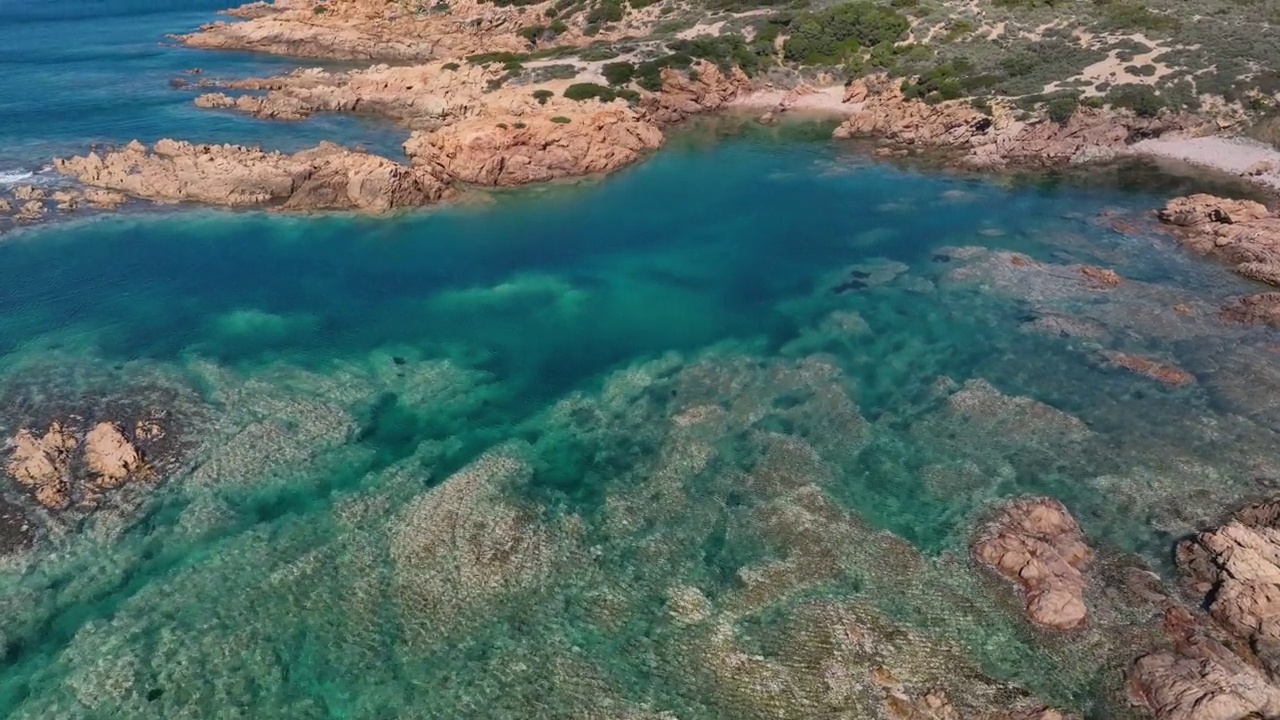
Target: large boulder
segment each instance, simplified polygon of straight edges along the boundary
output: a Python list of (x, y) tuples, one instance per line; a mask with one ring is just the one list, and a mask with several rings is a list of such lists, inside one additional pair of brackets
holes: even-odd
[(987, 525), (973, 546), (973, 555), (982, 564), (1021, 588), (1026, 602), (1026, 614), (1033, 623), (1053, 630), (1070, 630), (1082, 626), (1088, 617), (1083, 595), (1086, 583), (1083, 571), (1093, 554), (1085, 541), (1078, 525), (1062, 503), (1048, 498), (1028, 498), (1009, 503), (994, 521)]

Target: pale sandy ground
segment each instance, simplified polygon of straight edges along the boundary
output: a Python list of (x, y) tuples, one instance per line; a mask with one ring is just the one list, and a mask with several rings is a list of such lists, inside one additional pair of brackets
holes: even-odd
[(1270, 188), (1280, 190), (1280, 152), (1268, 145), (1244, 138), (1211, 137), (1163, 137), (1141, 141), (1131, 146), (1130, 150), (1133, 154), (1176, 160), (1206, 167), (1241, 176)]
[[(812, 93), (795, 96), (785, 112), (789, 113), (829, 114), (842, 117), (846, 117), (861, 108), (861, 104), (842, 102), (845, 90), (842, 85), (815, 89)], [(785, 89), (763, 89), (737, 98), (730, 103), (731, 107), (767, 111), (773, 111), (791, 92)]]
[[(1172, 68), (1162, 63), (1156, 62), (1155, 58), (1167, 52), (1169, 48), (1139, 33), (1127, 35), (1092, 35), (1084, 32), (1076, 34), (1083, 44), (1095, 46), (1108, 45), (1123, 39), (1133, 40), (1151, 48), (1148, 52), (1135, 55), (1132, 61), (1119, 60), (1119, 51), (1112, 51), (1108, 57), (1083, 69), (1080, 74), (1066, 80), (1051, 83), (1043, 87), (1043, 93), (1050, 93), (1062, 88), (1069, 82), (1083, 80), (1090, 84), (1081, 90), (1084, 96), (1098, 96), (1104, 94), (1097, 90), (1097, 85), (1104, 82), (1112, 85), (1123, 84), (1138, 84), (1153, 85), (1172, 72)], [(1152, 64), (1156, 70), (1153, 75), (1144, 76), (1128, 72), (1126, 67), (1140, 67)]]

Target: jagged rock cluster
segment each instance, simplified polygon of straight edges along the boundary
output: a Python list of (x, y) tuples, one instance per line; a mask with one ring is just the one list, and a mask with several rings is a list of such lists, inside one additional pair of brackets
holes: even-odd
[(1182, 128), (1188, 119), (1175, 116), (1153, 119), (1146, 119), (1085, 108), (1080, 109), (1065, 123), (1057, 123), (1042, 117), (1019, 119), (1009, 109), (996, 107), (990, 115), (979, 111), (963, 100), (933, 104), (905, 97), (900, 84), (885, 76), (874, 76), (851, 83), (846, 90), (845, 103), (861, 103), (860, 108), (834, 132), (837, 138), (873, 135), (898, 145), (950, 149), (960, 152), (964, 163), (973, 167), (999, 167), (1011, 164), (1057, 165), (1113, 157), (1135, 140)]
[(29, 492), (39, 504), (50, 510), (63, 510), (73, 506), (93, 506), (104, 492), (116, 489), (128, 482), (149, 479), (150, 473), (139, 445), (163, 435), (164, 429), (153, 420), (139, 421), (129, 430), (112, 421), (98, 422), (86, 430), (77, 427), (77, 417), (64, 422), (54, 422), (45, 430), (22, 428), (8, 441), (9, 453), (5, 468), (11, 480)]

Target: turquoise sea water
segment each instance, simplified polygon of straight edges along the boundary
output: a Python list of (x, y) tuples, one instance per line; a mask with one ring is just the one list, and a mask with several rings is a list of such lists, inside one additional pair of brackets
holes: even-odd
[[(1132, 166), (1073, 178), (962, 177), (888, 165), (825, 138), (830, 127), (757, 128), (724, 121), (685, 131), (652, 160), (602, 181), (498, 195), (489, 202), (383, 219), (181, 209), (57, 223), (0, 237), (0, 425), (5, 435), (73, 415), (124, 422), (160, 410), (174, 444), (159, 447), (160, 482), (126, 486), (94, 513), (43, 514), (15, 483), (0, 491), (38, 530), (33, 547), (0, 565), (0, 716), (27, 718), (882, 718), (886, 691), (868, 678), (887, 667), (911, 697), (939, 687), (967, 710), (1043, 700), (1096, 718), (1124, 717), (1121, 669), (1147, 646), (1152, 614), (1113, 582), (1124, 563), (1150, 566), (1167, 577), (1170, 543), (1237, 502), (1273, 490), (1280, 467), (1272, 393), (1280, 376), (1269, 333), (1220, 324), (1217, 304), (1251, 287), (1210, 264), (1181, 255), (1148, 216), (1169, 194), (1209, 185)], [(207, 22), (215, 5), (80, 4), (0, 19), (0, 170), (38, 169), (52, 152), (163, 135), (300, 147), (325, 137), (395, 149), (397, 130), (338, 117), (284, 126), (198, 110), (166, 81), (190, 66), (233, 76), (290, 68), (288, 59), (198, 53), (161, 44), (161, 36)], [(968, 562), (968, 540), (993, 502), (1028, 493), (1058, 496), (1074, 511), (1099, 555), (1088, 630), (1066, 638), (1035, 632), (1021, 620), (1016, 596)], [(1106, 352), (1128, 352), (1184, 367), (1196, 380), (1176, 389), (1107, 364)], [(1091, 287), (1077, 271), (1081, 262), (1113, 267), (1127, 280), (1114, 290)]]

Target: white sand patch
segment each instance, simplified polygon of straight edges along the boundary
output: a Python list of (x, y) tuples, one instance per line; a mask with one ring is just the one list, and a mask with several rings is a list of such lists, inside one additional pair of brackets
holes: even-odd
[(676, 38), (688, 40), (704, 35), (720, 36), (727, 21), (721, 20), (716, 22), (708, 24), (698, 24), (677, 33)]
[(730, 107), (767, 111), (773, 111), (785, 103), (787, 113), (813, 113), (835, 115), (845, 117), (860, 109), (861, 103), (845, 103), (843, 99), (845, 90), (842, 85), (814, 88), (812, 93), (800, 93), (789, 90), (773, 88), (764, 89), (740, 96), (730, 103)]
[(1141, 141), (1131, 146), (1130, 151), (1135, 154), (1168, 159), (1189, 163), (1244, 177), (1271, 188), (1280, 189), (1280, 151), (1266, 144), (1244, 138), (1215, 136), (1203, 137), (1185, 137), (1164, 136), (1157, 138)]

